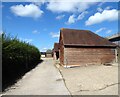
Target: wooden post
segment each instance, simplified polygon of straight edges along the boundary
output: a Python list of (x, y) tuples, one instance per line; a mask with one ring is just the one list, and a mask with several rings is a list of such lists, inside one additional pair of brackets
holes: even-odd
[(117, 50), (118, 54), (118, 59), (117, 57), (118, 61), (118, 64), (120, 64), (120, 45)]
[(115, 61), (117, 64), (118, 60), (118, 48), (115, 48)]

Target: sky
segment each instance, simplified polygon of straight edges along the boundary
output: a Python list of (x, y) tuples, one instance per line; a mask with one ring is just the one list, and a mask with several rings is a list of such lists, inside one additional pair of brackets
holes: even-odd
[(43, 0), (42, 2), (2, 2), (2, 5), (0, 5), (0, 9), (2, 9), (2, 28), (0, 28), (0, 31), (10, 35), (15, 37), (17, 36), (20, 40), (28, 42), (33, 45), (34, 45), (41, 51), (45, 51), (48, 49), (52, 49), (54, 45), (55, 42), (59, 42), (59, 32), (61, 28), (67, 28), (85, 30), (89, 30), (103, 37), (111, 36), (112, 35), (118, 33), (118, 10), (119, 12), (118, 6), (118, 2), (68, 2), (57, 2), (47, 1)]

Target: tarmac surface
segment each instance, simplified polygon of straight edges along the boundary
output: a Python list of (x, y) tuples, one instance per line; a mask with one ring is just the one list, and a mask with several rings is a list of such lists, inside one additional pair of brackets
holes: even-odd
[(68, 95), (70, 94), (66, 87), (65, 86), (64, 82), (60, 73), (58, 69), (54, 66), (54, 62), (52, 58), (45, 58), (43, 59), (44, 61), (38, 65), (37, 66), (37, 67), (32, 70), (24, 75), (16, 84), (7, 89), (7, 91), (2, 95)]

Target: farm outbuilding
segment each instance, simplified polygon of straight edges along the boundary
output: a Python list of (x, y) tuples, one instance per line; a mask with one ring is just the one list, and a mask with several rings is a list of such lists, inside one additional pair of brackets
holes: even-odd
[(118, 33), (108, 37), (106, 37), (108, 40), (116, 44), (120, 47), (120, 32), (118, 32)]
[(59, 59), (59, 43), (54, 43), (53, 56), (53, 57), (55, 60)]
[(53, 50), (49, 49), (46, 51), (46, 53), (45, 57), (48, 58), (52, 58), (53, 56)]
[(53, 53), (51, 52), (46, 52), (46, 56), (44, 57), (49, 58), (53, 57)]
[(41, 52), (41, 58), (45, 58), (46, 54), (46, 52)]
[(59, 45), (60, 49), (60, 63), (65, 66), (78, 66), (85, 65), (96, 64), (100, 64), (109, 63), (115, 61), (115, 53), (116, 45), (113, 43), (102, 37), (101, 37), (94, 33), (90, 31), (86, 30), (82, 30), (68, 29), (62, 28), (60, 31)]

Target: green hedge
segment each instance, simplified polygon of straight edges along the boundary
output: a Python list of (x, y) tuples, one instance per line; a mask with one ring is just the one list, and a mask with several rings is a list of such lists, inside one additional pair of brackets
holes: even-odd
[(36, 66), (40, 61), (40, 53), (38, 49), (34, 46), (30, 44), (19, 40), (20, 39), (14, 38), (9, 37), (11, 36), (6, 36), (4, 33), (2, 36), (2, 66), (3, 82), (3, 90), (5, 86), (6, 87), (9, 83), (14, 81), (15, 80), (23, 74)]

